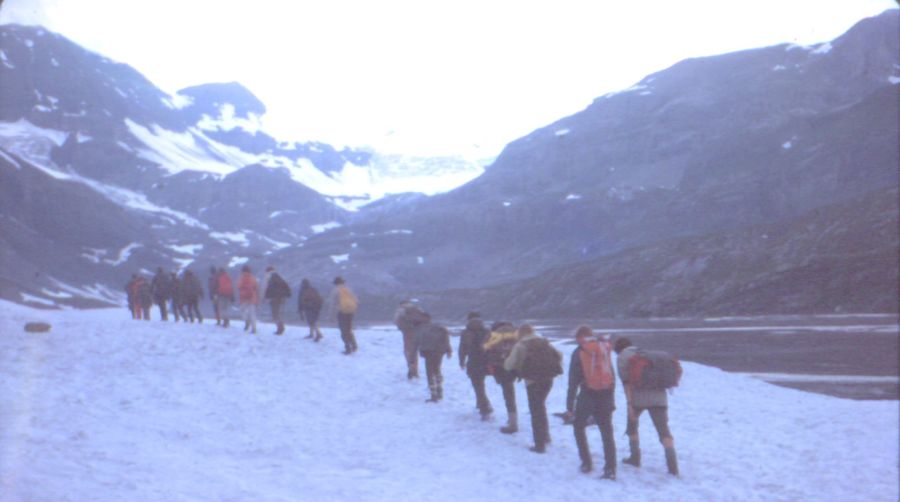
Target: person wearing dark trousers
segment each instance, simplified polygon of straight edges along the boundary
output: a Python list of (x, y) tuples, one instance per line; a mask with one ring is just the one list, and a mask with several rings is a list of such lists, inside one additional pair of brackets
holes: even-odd
[(273, 320), (277, 326), (276, 335), (282, 335), (285, 330), (285, 326), (283, 318), (283, 307), (285, 302), (291, 295), (290, 287), (287, 283), (275, 270), (274, 266), (268, 266), (266, 270), (266, 276), (264, 280), (265, 287), (264, 292), (264, 298), (270, 302), (271, 309)]
[(629, 360), (636, 355), (638, 350), (627, 337), (621, 337), (616, 340), (614, 348), (617, 355), (617, 368), (620, 379), (624, 386), (628, 409), (626, 434), (629, 438), (630, 456), (622, 462), (637, 467), (641, 467), (641, 454), (638, 428), (640, 416), (644, 410), (648, 411), (664, 450), (668, 473), (674, 476), (679, 476), (679, 471), (677, 457), (674, 445), (674, 440), (668, 425), (668, 400), (666, 390), (646, 389), (636, 388), (629, 380)]
[(448, 359), (452, 357), (452, 350), (449, 339), (449, 331), (443, 326), (431, 322), (427, 322), (416, 329), (415, 347), (424, 360), (427, 380), (430, 393), (430, 398), (426, 402), (438, 403), (443, 397), (443, 391), (442, 387), (443, 379), (441, 367), (444, 354)]
[(208, 286), (209, 298), (213, 306), (216, 320), (216, 325), (221, 325), (222, 321), (221, 319), (219, 305), (217, 297), (218, 295), (218, 280), (219, 272), (215, 266), (210, 266), (210, 274), (208, 278)]
[(593, 417), (600, 430), (604, 454), (603, 479), (616, 480), (616, 447), (613, 432), (612, 415), (615, 408), (614, 398), (615, 380), (611, 356), (612, 349), (608, 341), (600, 339), (594, 334), (590, 327), (582, 326), (576, 330), (576, 341), (578, 345), (571, 355), (565, 418), (572, 419), (574, 435), (581, 463), (581, 471), (588, 474), (593, 468), (593, 462), (587, 439), (586, 429), (589, 418)]
[(466, 371), (472, 385), (476, 399), (476, 406), (483, 420), (487, 420), (494, 411), (485, 389), (485, 380), (487, 373), (487, 366), (486, 357), (483, 345), (489, 335), (488, 331), (484, 324), (478, 312), (470, 312), (467, 317), (467, 324), (461, 334), (458, 349), (460, 368)]
[(322, 297), (312, 285), (308, 279), (304, 278), (301, 282), (298, 295), (298, 310), (300, 314), (301, 320), (306, 320), (309, 326), (309, 335), (305, 338), (311, 338), (316, 342), (320, 341), (323, 337), (322, 333), (318, 325), (319, 316), (323, 303)]
[(501, 388), (507, 414), (507, 424), (499, 429), (501, 433), (512, 434), (518, 432), (517, 408), (515, 390), (515, 375), (504, 369), (504, 362), (517, 342), (517, 334), (514, 325), (505, 321), (498, 321), (492, 324), (489, 337), (483, 346), (486, 358), (486, 373), (493, 375), (495, 381)]
[(171, 285), (169, 279), (169, 274), (165, 273), (162, 267), (158, 267), (157, 271), (151, 282), (151, 290), (153, 298), (159, 309), (161, 318), (164, 322), (168, 320), (167, 304), (171, 294)]
[(186, 270), (183, 274), (182, 279), (182, 295), (184, 303), (187, 308), (188, 319), (193, 323), (195, 316), (200, 324), (204, 321), (199, 310), (199, 301), (203, 293), (201, 283), (193, 274), (190, 270)]
[(352, 325), (354, 315), (358, 308), (358, 300), (349, 287), (346, 286), (345, 280), (339, 276), (334, 279), (333, 283), (335, 287), (330, 298), (330, 311), (337, 311), (337, 320), (342, 340), (345, 346), (343, 354), (348, 355), (356, 352), (358, 348)]
[[(534, 444), (530, 451), (543, 454), (546, 450), (546, 444), (550, 442), (549, 425), (546, 408), (546, 400), (553, 385), (553, 377), (536, 379), (532, 379), (524, 376), (526, 391), (531, 418)], [(518, 340), (503, 365), (506, 370), (521, 376), (530, 350), (537, 350), (536, 343), (547, 343), (538, 337), (530, 325), (524, 324), (517, 329)], [(551, 346), (550, 350), (556, 351)]]
[(175, 322), (181, 320), (185, 322), (188, 320), (183, 307), (182, 290), (183, 288), (181, 282), (175, 272), (171, 272), (169, 280), (171, 293), (171, 307), (170, 309), (174, 317)]

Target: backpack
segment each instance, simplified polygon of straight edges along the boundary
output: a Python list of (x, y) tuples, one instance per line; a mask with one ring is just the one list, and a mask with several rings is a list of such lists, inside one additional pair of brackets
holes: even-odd
[(628, 361), (628, 381), (636, 388), (642, 390), (663, 390), (678, 386), (683, 372), (679, 361), (665, 352), (638, 350)]
[(267, 287), (267, 291), (265, 292), (266, 298), (287, 298), (291, 296), (290, 287), (279, 274), (273, 273), (270, 278)]
[(341, 313), (350, 314), (355, 313), (358, 307), (358, 301), (354, 294), (345, 286), (338, 287), (338, 297), (339, 309)]
[(414, 329), (418, 326), (430, 322), (430, 317), (423, 310), (413, 304), (412, 306), (406, 307), (403, 312), (399, 317), (397, 321), (398, 328), (402, 331), (409, 331)]
[(521, 367), (517, 373), (521, 377), (530, 380), (542, 380), (551, 379), (563, 373), (562, 366), (562, 357), (550, 344), (546, 339), (540, 338), (536, 338), (527, 342), (528, 344), (525, 356)]
[(579, 352), (579, 356), (585, 385), (589, 388), (595, 390), (602, 390), (611, 388), (614, 381), (614, 376), (611, 363), (609, 342), (595, 341), (593, 343), (597, 344), (597, 351), (591, 352), (583, 347)]

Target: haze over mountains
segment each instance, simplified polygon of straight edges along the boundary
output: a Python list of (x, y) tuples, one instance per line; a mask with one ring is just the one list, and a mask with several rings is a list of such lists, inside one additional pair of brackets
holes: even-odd
[[(0, 30), (0, 297), (39, 306), (94, 306), (121, 301), (121, 287), (134, 271), (190, 267), (204, 276), (209, 265), (276, 265), (293, 285), (306, 276), (323, 288), (340, 273), (362, 294), (361, 317), (385, 319), (401, 296), (419, 296), (437, 314), (456, 319), (475, 307), (490, 315), (562, 317), (851, 312), (897, 311), (898, 263), (898, 115), (900, 108), (900, 47), (897, 9), (859, 23), (835, 41), (811, 47), (783, 45), (689, 60), (648, 76), (630, 89), (597, 98), (588, 108), (511, 142), (488, 169), (459, 159), (403, 159), (322, 144), (278, 141), (258, 128), (266, 107), (240, 84), (205, 84), (168, 96), (131, 68), (89, 52), (47, 30), (10, 24)], [(436, 179), (454, 190), (429, 196), (413, 193)]]

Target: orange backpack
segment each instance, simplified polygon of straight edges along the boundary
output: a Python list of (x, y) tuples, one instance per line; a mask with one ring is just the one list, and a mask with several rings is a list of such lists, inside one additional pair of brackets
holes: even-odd
[(597, 340), (593, 340), (581, 345), (581, 350), (579, 354), (585, 382), (588, 388), (595, 390), (603, 390), (611, 388), (614, 382), (614, 376), (612, 368), (611, 355), (611, 348), (609, 342)]

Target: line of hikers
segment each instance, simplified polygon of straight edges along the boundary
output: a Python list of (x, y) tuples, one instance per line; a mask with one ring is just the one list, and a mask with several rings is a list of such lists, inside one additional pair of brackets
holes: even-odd
[[(273, 266), (268, 266), (261, 281), (254, 276), (250, 267), (244, 264), (236, 283), (224, 268), (210, 267), (207, 288), (209, 299), (212, 304), (217, 325), (226, 328), (230, 326), (230, 310), (237, 299), (239, 310), (244, 321), (244, 331), (257, 334), (258, 308), (262, 298), (270, 304), (272, 318), (277, 327), (275, 335), (283, 335), (286, 329), (284, 319), (284, 304), (292, 295), (290, 286), (277, 272)], [(150, 320), (151, 307), (156, 304), (159, 309), (161, 319), (167, 322), (169, 311), (173, 314), (175, 321), (204, 322), (199, 307), (199, 302), (203, 295), (203, 288), (198, 278), (189, 270), (185, 270), (180, 277), (174, 272), (167, 273), (159, 266), (151, 282), (139, 274), (134, 274), (125, 286), (128, 307), (133, 319)], [(339, 275), (333, 279), (334, 288), (329, 299), (328, 310), (336, 314), (336, 318), (345, 347), (343, 353), (348, 355), (357, 351), (358, 347), (353, 329), (353, 318), (358, 308), (358, 299)], [(309, 280), (304, 278), (299, 287), (297, 308), (301, 319), (306, 321), (309, 327), (309, 333), (306, 337), (318, 342), (324, 337), (319, 327), (319, 317), (324, 304), (323, 298)]]
[[(594, 469), (586, 432), (587, 426), (595, 422), (600, 430), (604, 454), (603, 479), (616, 480), (616, 449), (612, 423), (616, 370), (624, 386), (627, 403), (627, 434), (631, 455), (622, 462), (635, 467), (641, 467), (641, 453), (638, 428), (640, 414), (648, 411), (664, 450), (668, 473), (677, 477), (679, 473), (673, 437), (669, 429), (667, 390), (677, 384), (681, 374), (680, 363), (664, 353), (639, 350), (628, 338), (620, 337), (612, 344), (608, 337), (597, 336), (589, 326), (580, 326), (574, 334), (577, 344), (569, 363), (566, 412), (559, 414), (565, 422), (573, 424), (575, 440), (581, 462), (580, 469), (586, 474)], [(490, 374), (501, 388), (507, 414), (507, 423), (499, 431), (510, 435), (519, 431), (515, 391), (515, 380), (524, 379), (535, 445), (529, 450), (543, 454), (550, 440), (546, 401), (556, 376), (562, 374), (562, 354), (528, 324), (517, 327), (507, 321), (497, 321), (487, 328), (479, 313), (471, 312), (461, 333), (457, 352), (460, 369), (466, 371), (474, 391), (476, 406), (483, 420), (488, 420), (494, 411), (485, 389), (485, 378)], [(430, 396), (426, 402), (437, 403), (443, 398), (441, 363), (444, 356), (451, 360), (453, 353), (447, 328), (432, 321), (430, 315), (412, 301), (404, 301), (397, 309), (393, 320), (402, 334), (408, 380), (418, 378), (418, 355), (423, 357)], [(611, 354), (617, 353), (617, 364), (614, 371)]]

